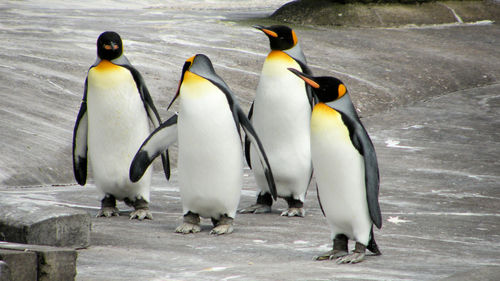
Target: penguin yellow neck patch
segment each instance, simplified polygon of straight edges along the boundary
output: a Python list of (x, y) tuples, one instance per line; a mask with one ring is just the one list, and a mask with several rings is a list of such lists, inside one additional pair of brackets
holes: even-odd
[(342, 118), (340, 113), (332, 108), (325, 104), (320, 102), (321, 103), (316, 104), (313, 110), (311, 118), (311, 133), (321, 133), (328, 132), (329, 134), (333, 132), (340, 135), (349, 137), (349, 134), (347, 128), (343, 123)]
[(116, 69), (121, 67), (119, 66), (114, 64), (108, 60), (103, 60), (93, 69), (100, 71), (106, 71)]
[(266, 59), (267, 60), (278, 60), (290, 62), (295, 62), (294, 59), (289, 56), (289, 55), (282, 51), (276, 50), (274, 50), (270, 52)]
[(340, 117), (340, 113), (335, 110), (324, 103), (322, 102), (320, 102), (316, 104), (313, 109), (313, 114), (315, 114), (323, 116), (328, 115), (335, 116), (339, 115)]
[(207, 94), (211, 92), (216, 87), (208, 80), (200, 76), (189, 71), (184, 72), (184, 78), (181, 85), (180, 90), (180, 96), (186, 98), (198, 98)]

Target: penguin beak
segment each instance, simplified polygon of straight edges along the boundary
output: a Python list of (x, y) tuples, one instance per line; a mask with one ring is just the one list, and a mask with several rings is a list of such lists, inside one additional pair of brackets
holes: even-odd
[(286, 68), (290, 71), (296, 75), (300, 78), (305, 81), (305, 83), (309, 85), (314, 88), (320, 88), (320, 85), (316, 82), (314, 81), (312, 76), (305, 74), (293, 68)]
[(279, 35), (275, 32), (264, 27), (265, 26), (258, 25), (254, 25), (253, 27), (260, 30), (266, 34), (267, 35), (271, 37), (277, 38), (278, 36)]

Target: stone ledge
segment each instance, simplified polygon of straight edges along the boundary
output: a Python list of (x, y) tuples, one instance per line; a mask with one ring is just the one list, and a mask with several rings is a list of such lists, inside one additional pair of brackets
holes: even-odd
[(54, 205), (52, 203), (36, 202), (7, 195), (0, 198), (0, 240), (19, 243), (63, 247), (83, 248), (89, 246), (90, 242), (90, 233), (91, 223), (90, 216), (87, 212), (67, 207)]
[[(11, 280), (22, 281), (29, 281), (33, 280), (44, 281), (61, 281), (74, 280), (76, 275), (76, 267), (77, 253), (74, 249), (54, 247), (38, 245), (30, 245), (4, 242), (0, 242), (0, 260), (3, 260), (7, 265)], [(3, 265), (2, 272), (3, 274)]]

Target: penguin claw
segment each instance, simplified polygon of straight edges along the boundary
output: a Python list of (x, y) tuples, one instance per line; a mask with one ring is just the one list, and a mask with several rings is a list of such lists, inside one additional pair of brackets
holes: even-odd
[(349, 254), (345, 251), (331, 250), (327, 252), (318, 256), (316, 256), (315, 255), (314, 260), (318, 261), (331, 260), (338, 259), (347, 255)]
[(201, 229), (200, 225), (196, 224), (188, 223), (185, 222), (174, 230), (176, 231), (174, 232), (179, 233), (186, 234), (193, 233), (197, 233), (201, 231)]
[(115, 207), (104, 207), (100, 209), (96, 216), (97, 217), (106, 217), (119, 216), (119, 210)]
[(148, 209), (138, 209), (131, 213), (130, 218), (130, 220), (134, 219), (138, 219), (140, 221), (147, 219), (153, 220), (153, 217), (151, 211)]
[(238, 213), (244, 214), (247, 213), (259, 214), (266, 213), (270, 213), (271, 211), (271, 206), (262, 204), (255, 204), (246, 208), (238, 210)]
[(339, 257), (336, 261), (337, 264), (346, 264), (348, 263), (353, 264), (358, 263), (363, 261), (365, 256), (365, 253), (358, 253), (354, 252), (354, 253), (347, 255), (343, 257)]
[(282, 212), (281, 215), (282, 216), (294, 217), (295, 216), (300, 217), (304, 217), (305, 213), (305, 212), (304, 208), (298, 208), (292, 207), (288, 209), (287, 210)]
[(216, 235), (229, 234), (233, 232), (233, 226), (230, 224), (222, 224), (213, 228), (210, 232), (210, 234)]

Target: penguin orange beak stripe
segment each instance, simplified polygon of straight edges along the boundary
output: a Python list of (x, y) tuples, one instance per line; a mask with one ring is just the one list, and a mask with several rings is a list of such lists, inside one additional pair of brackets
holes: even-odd
[(319, 88), (320, 86), (319, 84), (310, 78), (306, 77), (304, 73), (301, 73), (301, 72), (297, 70), (292, 68), (288, 68), (289, 72), (290, 71), (306, 82), (309, 85), (314, 88)]
[(278, 36), (276, 32), (266, 29), (261, 29), (263, 32), (272, 37), (277, 38)]
[(278, 37), (278, 34), (275, 32), (265, 28), (266, 27), (264, 27), (260, 25), (254, 25), (253, 27), (260, 30), (269, 36), (276, 38)]

